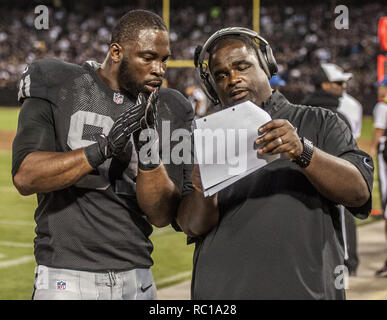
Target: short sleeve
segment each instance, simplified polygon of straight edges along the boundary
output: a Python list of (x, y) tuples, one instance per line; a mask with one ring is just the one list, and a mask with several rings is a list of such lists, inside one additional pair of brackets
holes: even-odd
[(24, 159), (29, 153), (37, 151), (46, 151), (55, 152), (55, 133), (51, 105), (48, 101), (37, 98), (29, 98), (24, 100), (19, 115), (17, 132), (12, 147), (12, 176), (14, 177)]
[(46, 77), (40, 66), (40, 62), (34, 62), (25, 68), (21, 76), (20, 83), (19, 82), (18, 100), (21, 104), (26, 99), (31, 97), (40, 98), (48, 100), (48, 87), (45, 81)]
[(322, 150), (330, 154), (348, 161), (356, 167), (362, 175), (368, 187), (370, 193), (370, 197), (367, 202), (361, 207), (354, 208), (352, 207), (346, 207), (350, 212), (357, 217), (363, 219), (367, 218), (372, 208), (372, 192), (373, 180), (374, 166), (372, 158), (365, 152), (358, 149), (356, 141), (353, 137), (350, 130), (344, 121), (336, 115), (332, 114), (327, 120), (325, 130), (325, 135)]
[(370, 193), (370, 197), (366, 203), (361, 207), (347, 207), (348, 210), (355, 216), (361, 219), (366, 219), (371, 211), (372, 207), (372, 196), (373, 178), (374, 166), (372, 158), (365, 152), (360, 150), (355, 151), (346, 153), (339, 157), (346, 160), (351, 163), (359, 170), (367, 184), (368, 189)]

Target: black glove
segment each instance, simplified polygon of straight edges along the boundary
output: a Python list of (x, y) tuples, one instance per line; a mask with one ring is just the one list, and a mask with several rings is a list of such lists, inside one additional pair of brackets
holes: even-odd
[[(146, 99), (144, 95), (141, 92), (138, 97), (137, 103), (145, 104), (145, 109), (143, 117), (140, 120), (140, 124), (141, 130), (135, 131), (133, 134), (135, 148), (138, 154), (138, 165), (140, 169), (145, 170), (152, 170), (159, 166), (160, 162), (158, 150), (158, 143), (159, 145), (157, 130), (157, 114), (159, 102), (159, 91), (157, 90), (152, 92), (148, 98)], [(140, 139), (141, 132), (147, 139)], [(145, 149), (141, 151), (141, 148), (147, 144), (149, 145)], [(147, 143), (152, 142), (151, 145)], [(154, 150), (152, 154), (152, 149)]]
[(93, 168), (97, 168), (101, 164), (107, 159), (117, 155), (121, 152), (128, 142), (132, 133), (140, 130), (140, 120), (144, 118), (146, 104), (142, 101), (127, 111), (121, 114), (117, 120), (114, 123), (108, 135), (101, 134), (95, 136), (97, 143), (91, 145), (85, 148), (85, 154), (88, 161)]

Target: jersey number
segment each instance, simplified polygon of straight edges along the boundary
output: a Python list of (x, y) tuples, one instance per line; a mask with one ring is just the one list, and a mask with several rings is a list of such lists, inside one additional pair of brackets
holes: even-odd
[[(111, 117), (86, 111), (78, 111), (71, 116), (69, 131), (67, 141), (68, 146), (73, 150), (86, 147), (96, 142), (92, 137), (95, 133), (108, 135), (109, 132), (114, 123)], [(105, 190), (111, 186), (111, 173), (113, 168), (112, 159), (109, 159), (97, 168), (98, 174), (88, 174), (74, 185), (81, 188)], [(129, 177), (125, 176), (120, 179), (115, 178), (114, 182), (116, 194), (133, 194), (135, 191), (135, 185)], [(123, 171), (122, 176), (126, 174)], [(116, 168), (116, 162), (114, 166)]]

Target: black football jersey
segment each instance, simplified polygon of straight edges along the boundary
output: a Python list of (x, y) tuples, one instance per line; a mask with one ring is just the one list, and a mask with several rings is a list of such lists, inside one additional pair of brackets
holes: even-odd
[[(35, 255), (38, 264), (54, 267), (93, 271), (116, 270), (126, 270), (142, 267), (150, 267), (153, 263), (150, 255), (153, 249), (149, 236), (152, 231), (152, 227), (138, 205), (136, 199), (137, 154), (127, 147), (121, 155), (106, 161), (94, 171), (82, 178), (74, 185), (61, 190), (38, 195), (38, 206), (35, 213), (36, 228)], [(94, 143), (94, 134), (108, 134), (114, 122), (122, 112), (133, 106), (135, 101), (126, 96), (114, 91), (103, 82), (96, 72), (100, 65), (96, 62), (88, 61), (82, 66), (67, 63), (54, 59), (42, 59), (29, 65), (24, 72), (20, 84), (18, 98), (23, 104), (19, 118), (18, 130), (13, 146), (13, 165), (12, 172), (14, 176), (27, 153), (35, 151), (66, 152), (82, 148)], [(164, 156), (163, 147), (170, 138), (169, 134), (179, 127), (190, 136), (193, 113), (189, 101), (176, 91), (169, 89), (161, 89), (158, 125), (160, 140), (160, 155)], [(189, 179), (192, 168), (190, 164), (181, 163), (164, 165), (171, 179), (183, 194), (193, 189)], [(168, 152), (182, 140), (176, 139), (169, 147)], [(170, 130), (163, 130), (166, 122)]]

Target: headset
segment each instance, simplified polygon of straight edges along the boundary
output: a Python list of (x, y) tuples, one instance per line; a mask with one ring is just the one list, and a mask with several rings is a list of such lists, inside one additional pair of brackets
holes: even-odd
[(212, 102), (216, 105), (220, 103), (218, 96), (214, 88), (212, 76), (208, 71), (208, 65), (204, 62), (205, 56), (209, 50), (219, 38), (229, 35), (245, 35), (252, 39), (259, 49), (257, 51), (260, 64), (269, 79), (278, 72), (278, 67), (271, 48), (268, 42), (254, 31), (247, 28), (239, 27), (229, 27), (217, 31), (207, 40), (203, 46), (198, 45), (195, 50), (194, 59), (195, 68), (201, 80), (202, 87), (205, 93)]

